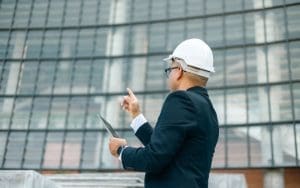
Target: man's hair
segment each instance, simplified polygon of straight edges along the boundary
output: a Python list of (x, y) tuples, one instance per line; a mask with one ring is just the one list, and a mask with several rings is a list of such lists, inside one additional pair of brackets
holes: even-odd
[[(204, 86), (207, 84), (208, 78), (198, 75), (185, 71), (184, 72), (186, 76), (189, 80), (191, 82), (195, 85)], [(176, 60), (171, 63), (176, 63), (178, 65), (182, 68), (181, 62)]]
[(188, 72), (185, 72), (186, 75), (191, 82), (196, 85), (200, 85), (203, 86), (203, 85), (205, 86), (208, 80), (208, 78), (198, 75)]

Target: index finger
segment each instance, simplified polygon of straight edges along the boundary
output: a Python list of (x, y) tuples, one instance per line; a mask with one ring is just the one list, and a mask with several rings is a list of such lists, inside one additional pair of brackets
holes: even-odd
[(130, 88), (127, 88), (127, 93), (128, 91), (129, 96), (135, 99), (136, 99), (136, 97)]

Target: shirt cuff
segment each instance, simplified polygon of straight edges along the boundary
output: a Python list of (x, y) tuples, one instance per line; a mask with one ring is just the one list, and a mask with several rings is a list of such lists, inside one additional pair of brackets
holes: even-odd
[(144, 124), (147, 122), (147, 121), (143, 114), (139, 114), (138, 116), (133, 119), (130, 126), (131, 126), (134, 131), (135, 134), (139, 128)]
[(127, 146), (126, 146), (122, 147), (122, 148), (118, 158), (121, 162), (122, 160), (122, 154), (125, 148), (129, 147)]

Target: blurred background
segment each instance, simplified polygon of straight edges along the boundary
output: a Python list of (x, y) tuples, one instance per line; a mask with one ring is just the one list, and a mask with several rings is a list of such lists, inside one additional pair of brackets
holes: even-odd
[(295, 0), (0, 0), (0, 169), (32, 169), (42, 172), (56, 172), (117, 171), (121, 169), (119, 161), (110, 155), (107, 144), (109, 135), (95, 117), (97, 113), (102, 113), (132, 146), (141, 146), (129, 126), (131, 119), (120, 108), (120, 100), (129, 86), (135, 92), (140, 101), (143, 113), (154, 126), (164, 100), (168, 92), (162, 59), (168, 56), (181, 41), (190, 38), (200, 38), (207, 42), (213, 49), (216, 73), (210, 79), (207, 88), (218, 115), (220, 126), (220, 136), (213, 162), (213, 172), (236, 172), (245, 173), (249, 187), (261, 187), (268, 177), (274, 177), (286, 187), (299, 184), (300, 168), (300, 0)]

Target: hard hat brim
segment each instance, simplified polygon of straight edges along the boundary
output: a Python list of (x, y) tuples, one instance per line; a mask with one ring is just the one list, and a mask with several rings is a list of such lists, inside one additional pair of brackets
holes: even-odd
[(169, 55), (168, 57), (163, 59), (163, 62), (168, 63), (170, 63), (172, 61), (173, 55)]

